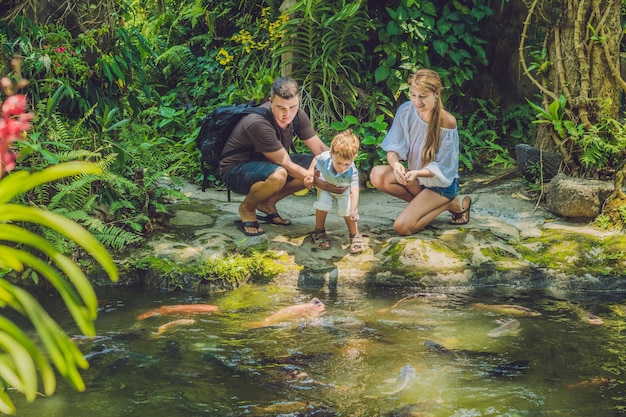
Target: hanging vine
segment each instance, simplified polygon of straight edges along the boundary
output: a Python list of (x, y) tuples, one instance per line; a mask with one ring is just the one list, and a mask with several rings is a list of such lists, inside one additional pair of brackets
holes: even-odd
[[(536, 142), (541, 150), (557, 150), (563, 158), (562, 171), (571, 175), (589, 178), (614, 179), (615, 191), (605, 206), (604, 213), (613, 212), (609, 215), (612, 224), (622, 228), (626, 221), (626, 199), (621, 189), (625, 170), (624, 161), (626, 157), (626, 130), (618, 120), (620, 94), (626, 91), (626, 83), (620, 74), (619, 49), (623, 32), (621, 28), (621, 0), (569, 0), (556, 3), (543, 0), (527, 1), (528, 11), (524, 24), (518, 52), (523, 72), (538, 89), (542, 97), (541, 106), (530, 103), (537, 112), (537, 123), (541, 123)], [(528, 65), (528, 35), (534, 19), (543, 19), (551, 26), (543, 38), (543, 54), (529, 53), (534, 58), (541, 57), (542, 62)]]

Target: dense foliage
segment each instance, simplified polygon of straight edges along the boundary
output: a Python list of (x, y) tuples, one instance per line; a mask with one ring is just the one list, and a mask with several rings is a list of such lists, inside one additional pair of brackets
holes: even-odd
[[(3, 311), (0, 321), (0, 413), (13, 415), (16, 411), (13, 401), (6, 391), (9, 387), (23, 394), (28, 401), (34, 401), (41, 387), (47, 396), (55, 392), (56, 377), (52, 367), (78, 390), (84, 390), (84, 384), (78, 369), (87, 367), (87, 362), (77, 347), (29, 292), (5, 279), (7, 272), (25, 273), (36, 283), (41, 276), (57, 291), (80, 330), (87, 335), (95, 335), (94, 321), (97, 311), (97, 299), (89, 279), (74, 261), (63, 253), (49, 240), (21, 225), (26, 224), (36, 225), (64, 237), (93, 257), (113, 280), (117, 280), (117, 270), (108, 252), (97, 240), (76, 222), (40, 207), (11, 203), (17, 196), (43, 184), (74, 175), (96, 175), (102, 172), (98, 165), (85, 162), (71, 162), (56, 164), (36, 173), (30, 173), (24, 170), (5, 176), (16, 167), (16, 156), (10, 146), (16, 141), (23, 140), (25, 131), (29, 129), (33, 114), (27, 111), (28, 101), (24, 94), (17, 92), (28, 83), (20, 77), (19, 61), (12, 62), (16, 69), (13, 82), (7, 76), (0, 79), (2, 90), (7, 96), (2, 103), (0, 111), (0, 198), (0, 293), (0, 307)], [(16, 324), (25, 319), (29, 321), (39, 337), (37, 341), (28, 335)], [(16, 321), (15, 314), (21, 317)]]
[[(24, 2), (11, 0), (2, 4), (5, 19), (0, 20), (0, 75), (9, 74), (14, 56), (23, 60), (22, 73), (31, 82), (24, 91), (33, 104), (29, 135), (12, 145), (20, 154), (2, 153), (2, 167), (16, 166), (1, 182), (3, 205), (12, 199), (22, 207), (44, 209), (46, 214), (18, 231), (26, 240), (14, 244), (30, 244), (50, 258), (75, 261), (88, 268), (94, 261), (83, 252), (100, 254), (102, 245), (114, 252), (139, 241), (169, 217), (164, 202), (170, 197), (185, 198), (176, 190), (179, 179), (200, 181), (199, 155), (194, 142), (202, 118), (218, 105), (267, 98), (271, 82), (282, 73), (295, 77), (303, 87), (302, 106), (310, 115), (321, 137), (327, 141), (339, 130), (352, 128), (363, 141), (357, 165), (366, 175), (374, 165), (385, 162), (380, 146), (397, 106), (406, 99), (406, 78), (413, 69), (430, 66), (441, 74), (446, 88), (444, 102), (459, 120), (462, 171), (469, 172), (490, 165), (511, 165), (514, 145), (533, 138), (533, 118), (560, 128), (586, 148), (579, 160), (596, 171), (622, 157), (624, 144), (607, 139), (607, 131), (624, 131), (609, 117), (592, 129), (581, 133), (576, 124), (561, 123), (561, 99), (545, 107), (521, 103), (505, 110), (493, 98), (465, 97), (463, 91), (487, 65), (486, 40), (481, 37), (481, 26), (493, 15), (492, 3), (504, 5), (505, 1), (475, 0), (464, 1), (398, 0), (383, 2), (360, 0), (289, 0), (285, 1), (185, 0), (125, 0)], [(0, 272), (38, 281), (40, 274), (65, 286), (42, 260), (14, 256), (13, 262), (0, 261)], [(32, 398), (32, 373), (21, 375), (12, 366), (0, 379), (21, 387)], [(80, 294), (85, 303), (81, 329), (89, 334), (94, 305), (90, 294)], [(11, 300), (0, 299), (0, 305), (10, 304), (19, 312), (28, 300), (16, 292)], [(550, 58), (534, 51), (537, 66), (529, 65), (529, 71), (540, 71)], [(66, 231), (79, 230), (80, 236), (94, 236), (99, 245), (87, 237), (89, 248)], [(12, 221), (25, 221), (12, 211), (3, 224), (12, 236)], [(84, 172), (79, 176), (70, 161), (82, 161)], [(0, 326), (6, 333), (18, 334), (4, 321)], [(94, 259), (110, 269), (107, 256)], [(460, 101), (469, 102), (464, 111), (457, 113)], [(53, 228), (53, 220), (64, 224), (67, 228)], [(36, 179), (19, 186), (24, 178)], [(49, 372), (41, 376), (50, 384)], [(66, 274), (79, 274), (72, 268)]]
[[(35, 171), (52, 164), (75, 159), (100, 161), (106, 173), (103, 178), (55, 186), (56, 190), (36, 189), (25, 198), (64, 212), (84, 224), (112, 249), (120, 249), (153, 230), (166, 215), (162, 200), (175, 193), (175, 187), (166, 188), (160, 178), (199, 180), (200, 174), (194, 140), (200, 120), (218, 104), (266, 99), (273, 79), (287, 71), (303, 86), (302, 103), (323, 139), (328, 141), (339, 128), (348, 126), (363, 134), (363, 149), (358, 161), (366, 174), (373, 165), (385, 162), (378, 148), (398, 104), (405, 100), (406, 78), (410, 71), (424, 65), (438, 70), (443, 76), (449, 108), (454, 112), (454, 100), (462, 96), (463, 88), (486, 63), (485, 42), (479, 35), (480, 23), (492, 14), (488, 0), (474, 0), (470, 6), (455, 2), (400, 0), (381, 5), (370, 2), (346, 0), (274, 2), (163, 1), (144, 4), (109, 0), (104, 3), (114, 18), (88, 19), (99, 12), (95, 7), (75, 8), (75, 15), (43, 20), (37, 9), (21, 5), (19, 15), (1, 22), (4, 58), (14, 55), (24, 57), (24, 75), (32, 81), (29, 89), (36, 111), (32, 132), (20, 149), (20, 170)], [(528, 130), (530, 112), (513, 133), (501, 122), (505, 114), (495, 103), (487, 109), (492, 122), (488, 134), (464, 134), (462, 167), (471, 171), (490, 164), (512, 164), (511, 150), (523, 130)], [(472, 123), (469, 115), (458, 114), (462, 126)], [(74, 19), (85, 23), (76, 28), (68, 24)]]

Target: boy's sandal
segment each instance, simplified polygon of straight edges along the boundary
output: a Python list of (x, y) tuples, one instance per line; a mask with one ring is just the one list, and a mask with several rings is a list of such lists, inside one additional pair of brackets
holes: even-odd
[(350, 237), (350, 253), (353, 254), (361, 253), (363, 251), (364, 245), (363, 239), (361, 235), (357, 233), (357, 234), (354, 235)]
[(315, 230), (315, 231), (311, 233), (311, 237), (316, 248), (323, 250), (326, 250), (330, 248), (330, 243), (326, 235), (326, 231)]

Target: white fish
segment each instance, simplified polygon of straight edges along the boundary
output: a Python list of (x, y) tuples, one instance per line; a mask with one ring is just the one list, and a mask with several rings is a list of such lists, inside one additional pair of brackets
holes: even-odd
[(501, 325), (487, 333), (489, 337), (500, 337), (514, 335), (519, 332), (520, 322), (516, 319), (511, 319), (507, 321), (499, 321)]
[(415, 380), (417, 375), (414, 367), (410, 365), (404, 365), (401, 369), (397, 378), (396, 388), (390, 392), (384, 392), (383, 395), (390, 396), (394, 395), (402, 391), (411, 385), (411, 383)]
[(490, 311), (495, 313), (511, 315), (516, 316), (538, 316), (542, 314), (532, 309), (517, 305), (505, 304), (490, 304), (476, 303), (471, 305), (473, 308), (478, 309)]

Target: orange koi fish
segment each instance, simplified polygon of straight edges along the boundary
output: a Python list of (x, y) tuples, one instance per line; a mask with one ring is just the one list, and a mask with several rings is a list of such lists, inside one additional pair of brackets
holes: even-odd
[(249, 326), (255, 328), (272, 326), (282, 322), (285, 322), (295, 320), (309, 320), (317, 318), (325, 312), (325, 304), (317, 298), (314, 298), (306, 303), (286, 307), (278, 311), (265, 319), (261, 322), (255, 323), (251, 323)]
[(197, 322), (193, 319), (177, 319), (179, 320), (174, 320), (164, 324), (158, 327), (157, 332), (158, 335), (165, 333), (165, 332), (177, 327), (184, 326), (189, 326), (194, 324)]
[(164, 306), (151, 310), (136, 317), (137, 320), (143, 320), (150, 317), (164, 315), (190, 315), (210, 313), (217, 311), (218, 307), (213, 305), (203, 304), (182, 304), (180, 305), (172, 305)]

